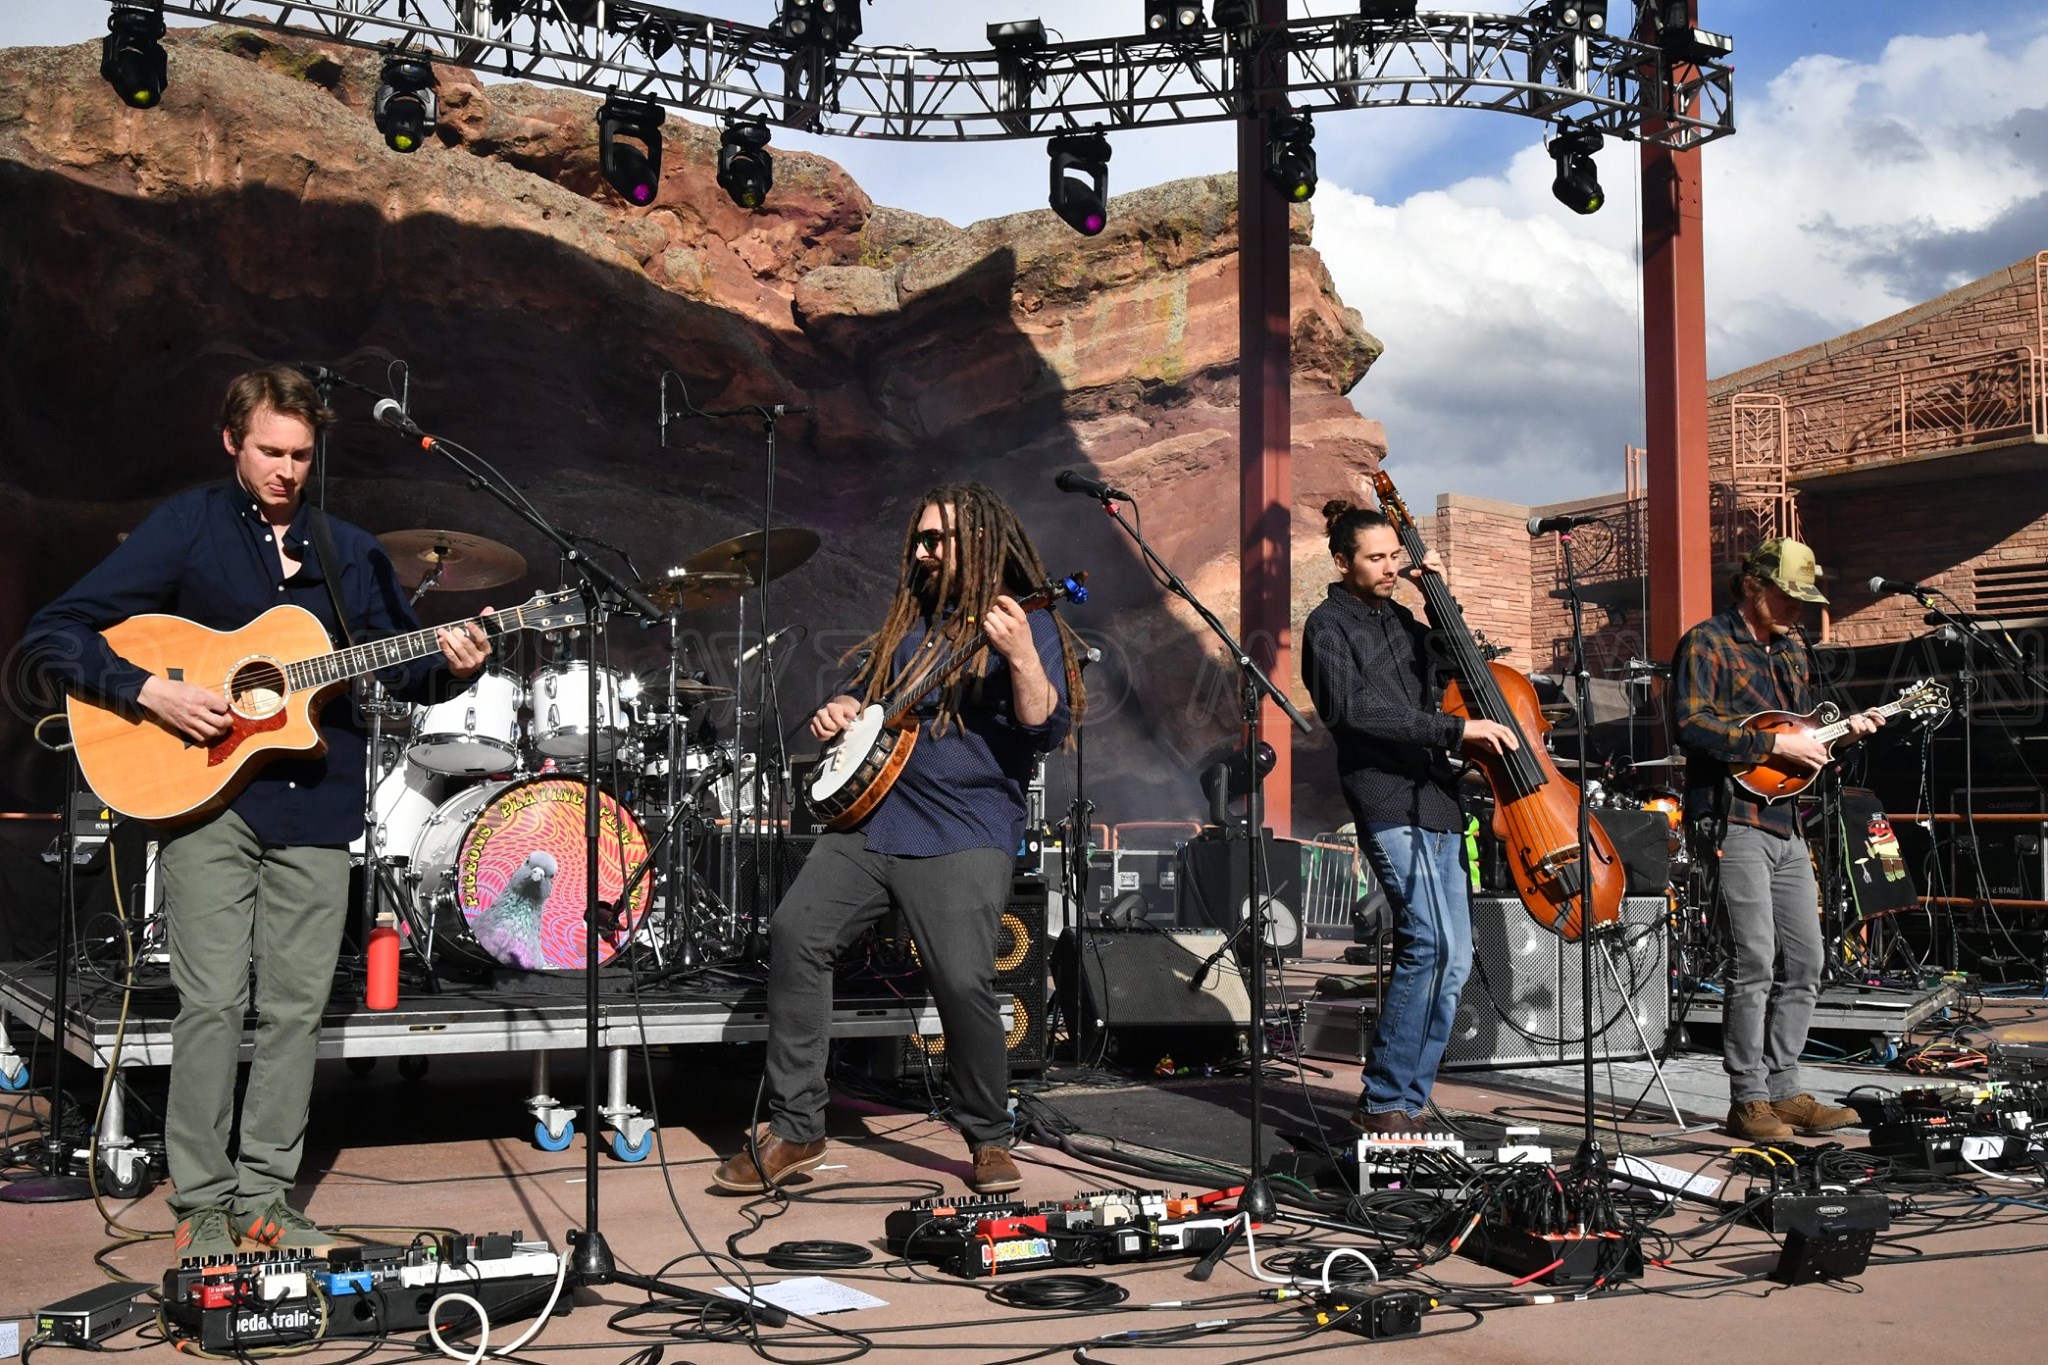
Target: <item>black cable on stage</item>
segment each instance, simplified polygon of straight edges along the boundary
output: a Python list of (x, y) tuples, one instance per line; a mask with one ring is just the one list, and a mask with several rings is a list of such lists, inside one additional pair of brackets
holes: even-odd
[(843, 1269), (867, 1264), (875, 1258), (872, 1249), (854, 1243), (824, 1240), (798, 1240), (776, 1243), (757, 1258), (762, 1263), (776, 1269), (801, 1270), (820, 1270)]
[(992, 1301), (1007, 1306), (1039, 1311), (1065, 1311), (1106, 1309), (1128, 1301), (1129, 1291), (1119, 1285), (1094, 1275), (1060, 1274), (1011, 1281), (990, 1288), (985, 1296)]

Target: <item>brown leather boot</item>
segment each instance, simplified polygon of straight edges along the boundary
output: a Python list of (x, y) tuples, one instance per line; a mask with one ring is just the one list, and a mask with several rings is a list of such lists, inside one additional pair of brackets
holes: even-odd
[(1861, 1123), (1861, 1116), (1852, 1108), (1826, 1105), (1810, 1094), (1803, 1092), (1787, 1099), (1771, 1102), (1770, 1108), (1778, 1118), (1803, 1133), (1822, 1133)]
[(1793, 1136), (1793, 1129), (1780, 1118), (1771, 1102), (1764, 1100), (1752, 1100), (1733, 1103), (1727, 1122), (1727, 1130), (1732, 1136), (1748, 1141), (1765, 1141), (1785, 1139)]
[[(826, 1140), (822, 1138), (809, 1142), (793, 1143), (780, 1138), (764, 1122), (755, 1131), (754, 1142), (729, 1158), (716, 1169), (712, 1178), (715, 1186), (735, 1192), (758, 1193), (795, 1175), (823, 1164), (826, 1153)], [(759, 1156), (758, 1166), (755, 1157), (756, 1149)]]
[(1007, 1150), (1001, 1146), (991, 1144), (974, 1148), (972, 1155), (972, 1172), (968, 1183), (975, 1192), (986, 1195), (1008, 1192), (1020, 1188), (1023, 1182), (1020, 1171)]
[(1413, 1135), (1421, 1132), (1421, 1123), (1401, 1110), (1374, 1112), (1357, 1108), (1350, 1116), (1351, 1125), (1359, 1132), (1367, 1136), (1389, 1135), (1394, 1134)]

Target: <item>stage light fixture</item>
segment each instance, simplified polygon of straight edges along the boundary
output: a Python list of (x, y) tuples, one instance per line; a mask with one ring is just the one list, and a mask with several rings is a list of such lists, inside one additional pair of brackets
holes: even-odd
[(1359, 11), (1363, 19), (1387, 22), (1406, 22), (1417, 18), (1418, 0), (1360, 0)]
[(1597, 130), (1575, 127), (1567, 120), (1561, 122), (1557, 133), (1547, 148), (1556, 165), (1552, 188), (1553, 197), (1577, 214), (1587, 215), (1598, 211), (1604, 203), (1604, 194), (1599, 183), (1593, 156), (1603, 145), (1603, 136)]
[(1030, 52), (1042, 49), (1048, 44), (1043, 20), (1035, 19), (989, 23), (986, 27), (986, 35), (991, 48), (1000, 53)]
[(1545, 9), (1545, 16), (1548, 22), (1561, 29), (1582, 32), (1590, 36), (1605, 33), (1607, 18), (1607, 0), (1554, 0)]
[(1258, 17), (1256, 0), (1216, 0), (1214, 7), (1214, 23), (1218, 29), (1227, 31), (1247, 29), (1256, 26)]
[(849, 46), (861, 36), (863, 24), (858, 0), (784, 0), (776, 23), (782, 33), (793, 42), (838, 50)]
[(1172, 40), (1195, 36), (1201, 33), (1205, 27), (1203, 10), (1199, 0), (1145, 0), (1145, 23), (1147, 34)]
[(1107, 224), (1107, 167), (1112, 150), (1102, 133), (1067, 133), (1054, 136), (1047, 145), (1050, 162), (1049, 206), (1070, 226), (1087, 237), (1099, 234)]
[(717, 183), (737, 205), (749, 209), (756, 209), (763, 203), (773, 184), (773, 162), (767, 148), (770, 138), (769, 126), (758, 120), (744, 120), (730, 123), (723, 132), (718, 157)]
[(622, 196), (637, 207), (652, 203), (659, 187), (665, 109), (655, 101), (624, 96), (613, 92), (598, 112), (600, 168), (605, 180)]
[(1317, 160), (1313, 145), (1314, 131), (1309, 112), (1302, 111), (1276, 114), (1273, 118), (1265, 149), (1265, 175), (1269, 182), (1291, 203), (1305, 202), (1314, 195), (1318, 182)]
[(152, 8), (117, 7), (109, 14), (107, 35), (103, 40), (100, 74), (127, 106), (138, 109), (152, 109), (159, 104), (167, 84), (167, 57), (160, 41), (166, 30), (160, 11)]
[(675, 27), (667, 20), (655, 15), (649, 15), (636, 22), (631, 31), (632, 37), (650, 61), (658, 61), (675, 46)]
[(438, 103), (432, 66), (425, 58), (394, 53), (387, 57), (382, 69), (380, 84), (373, 98), (373, 117), (376, 127), (392, 150), (407, 154), (418, 150), (438, 121)]

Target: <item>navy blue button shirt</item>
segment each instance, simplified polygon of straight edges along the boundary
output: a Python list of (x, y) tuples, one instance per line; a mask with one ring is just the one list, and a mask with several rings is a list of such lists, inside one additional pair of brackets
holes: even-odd
[[(152, 513), (103, 562), (30, 621), (23, 644), (30, 657), (66, 688), (134, 711), (147, 671), (117, 656), (97, 632), (140, 614), (165, 611), (217, 631), (238, 630), (272, 607), (288, 603), (312, 612), (339, 648), (342, 638), (307, 526), (309, 509), (303, 504), (285, 535), (285, 546), (302, 567), (287, 580), (269, 527), (255, 498), (233, 480), (176, 494)], [(319, 720), (328, 748), (324, 757), (278, 757), (265, 762), (231, 807), (263, 843), (278, 845), (345, 845), (361, 833), (366, 740), (345, 690), (329, 702)], [(357, 643), (419, 628), (387, 556), (369, 533), (329, 516), (343, 599)], [(425, 701), (451, 677), (438, 654), (379, 675), (401, 698)]]
[[(1023, 839), (1026, 814), (1025, 793), (1038, 755), (1056, 748), (1066, 738), (1071, 722), (1066, 672), (1057, 625), (1048, 610), (1028, 614), (1040, 660), (1059, 698), (1050, 716), (1038, 726), (1023, 725), (1013, 718), (1011, 681), (1007, 662), (996, 654), (977, 695), (972, 682), (962, 689), (959, 723), (936, 735), (933, 729), (939, 695), (935, 689), (917, 707), (921, 728), (905, 768), (872, 814), (859, 826), (869, 851), (887, 855), (933, 857), (986, 847), (1014, 853)], [(907, 632), (895, 655), (892, 675), (899, 678), (923, 645), (928, 624)]]

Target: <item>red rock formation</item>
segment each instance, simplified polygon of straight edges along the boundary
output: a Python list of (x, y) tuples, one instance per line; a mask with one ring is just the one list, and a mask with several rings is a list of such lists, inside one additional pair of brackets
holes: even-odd
[[(257, 358), (315, 358), (382, 390), (406, 361), (419, 420), (487, 455), (560, 523), (624, 546), (647, 574), (759, 522), (767, 483), (758, 421), (675, 421), (657, 444), (656, 377), (673, 369), (702, 408), (805, 402), (812, 414), (782, 422), (773, 519), (817, 528), (826, 548), (773, 588), (771, 612), (814, 628), (781, 680), (784, 713), (806, 711), (836, 652), (872, 623), (912, 497), (937, 479), (981, 478), (1014, 500), (1053, 566), (1091, 568), (1099, 596), (1072, 619), (1111, 656), (1090, 678), (1101, 720), (1088, 746), (1100, 819), (1191, 814), (1199, 804), (1190, 766), (1228, 734), (1232, 691), (1211, 648), (1089, 505), (1051, 491), (1058, 468), (1093, 468), (1144, 498), (1148, 534), (1226, 620), (1236, 607), (1236, 230), (1232, 179), (1193, 179), (1120, 197), (1100, 238), (1079, 238), (1044, 210), (958, 227), (876, 205), (831, 161), (778, 149), (775, 191), (760, 212), (740, 211), (714, 186), (716, 132), (671, 118), (658, 201), (630, 209), (601, 182), (590, 98), (440, 70), (440, 139), (412, 157), (387, 151), (366, 112), (378, 75), (375, 55), (215, 27), (172, 34), (170, 90), (160, 110), (128, 111), (98, 81), (96, 45), (0, 53), (0, 274), (10, 322), (0, 333), (0, 497), (24, 513), (0, 555), (0, 647), (10, 647), (26, 614), (96, 560), (149, 500), (224, 471), (211, 411), (225, 379)], [(1315, 509), (1329, 492), (1356, 489), (1384, 441), (1344, 398), (1380, 350), (1332, 288), (1300, 213), (1294, 246), (1297, 598), (1303, 612), (1328, 578)], [(556, 577), (544, 544), (447, 469), (367, 422), (368, 396), (343, 390), (329, 473), (335, 510), (375, 530), (447, 524), (514, 543), (534, 566), (533, 581), (489, 595), (503, 601)], [(1325, 762), (1310, 756), (1297, 767), (1302, 830), (1338, 820)], [(48, 801), (49, 766), (12, 756), (0, 774), (0, 804)], [(714, 667), (729, 613), (689, 620), (699, 665)], [(613, 645), (627, 665), (658, 657), (635, 631)], [(22, 679), (9, 678), (9, 711), (37, 709)], [(429, 615), (473, 610), (480, 599), (441, 595)]]

